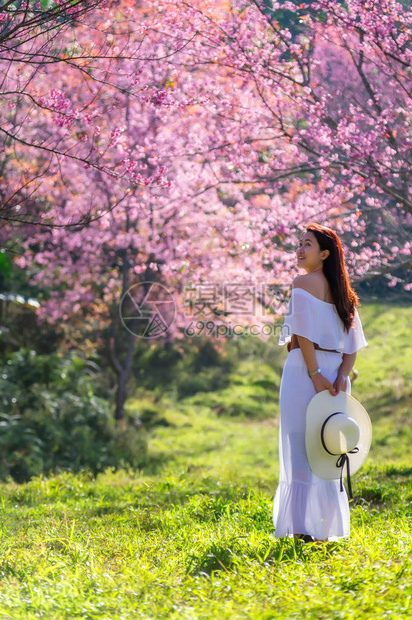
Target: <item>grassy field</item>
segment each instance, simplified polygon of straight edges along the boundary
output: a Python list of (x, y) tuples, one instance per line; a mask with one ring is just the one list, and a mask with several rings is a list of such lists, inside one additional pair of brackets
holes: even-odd
[[(411, 422), (412, 350), (412, 308), (370, 303), (359, 309), (370, 346), (359, 354), (356, 366), (360, 374), (352, 392), (367, 408), (373, 420), (374, 438), (368, 463), (354, 478), (354, 496), (351, 511), (352, 534), (348, 540), (319, 546), (275, 539), (271, 519), (272, 501), (277, 482), (278, 386), (285, 352), (272, 344), (245, 342), (237, 345), (239, 362), (221, 389), (177, 399), (171, 391), (156, 403), (161, 423), (151, 431), (149, 447), (151, 459), (144, 472), (108, 471), (94, 480), (88, 475), (62, 474), (46, 480), (37, 478), (24, 485), (3, 484), (1, 500), (0, 619), (68, 618), (267, 619), (408, 618), (412, 613), (412, 501)], [(130, 410), (154, 407), (152, 394), (140, 392), (127, 404)]]

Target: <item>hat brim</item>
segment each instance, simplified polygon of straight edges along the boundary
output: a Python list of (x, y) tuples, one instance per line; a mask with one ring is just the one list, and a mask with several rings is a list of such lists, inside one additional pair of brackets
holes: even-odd
[[(332, 396), (327, 389), (315, 395), (311, 400), (307, 408), (305, 440), (307, 456), (310, 468), (319, 478), (330, 480), (339, 479), (341, 475), (341, 468), (337, 467), (336, 463), (339, 455), (330, 455), (324, 448), (321, 441), (321, 428), (327, 417), (336, 412), (342, 412), (355, 421), (359, 428), (360, 433), (359, 440), (357, 444), (358, 452), (348, 455), (350, 463), (350, 473), (356, 473), (366, 460), (370, 448), (372, 436), (372, 425), (368, 414), (364, 407), (352, 396), (342, 391), (336, 396)], [(346, 468), (342, 475), (346, 476)]]

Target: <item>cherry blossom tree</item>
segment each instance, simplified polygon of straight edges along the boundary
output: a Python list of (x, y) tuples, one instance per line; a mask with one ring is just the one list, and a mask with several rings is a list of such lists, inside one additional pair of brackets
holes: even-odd
[(3, 0), (0, 7), (0, 23), (2, 24), (0, 32), (0, 44), (2, 52), (6, 51), (10, 52), (20, 46), (24, 42), (38, 38), (46, 31), (60, 30), (63, 22), (76, 18), (80, 18), (100, 4), (103, 0), (45, 0), (41, 2), (32, 0)]
[[(193, 100), (203, 95), (205, 112), (202, 122), (209, 122), (212, 108), (220, 118), (215, 134), (211, 128), (207, 141), (191, 152), (209, 166), (218, 168), (213, 187), (229, 182), (241, 186), (246, 200), (258, 195), (276, 200), (280, 191), (291, 191), (297, 202), (289, 201), (286, 207), (295, 209), (294, 219), (297, 227), (314, 212), (311, 206), (318, 202), (317, 213), (334, 221), (341, 232), (356, 227), (353, 248), (362, 248), (362, 252), (354, 252), (353, 264), (359, 277), (368, 277), (368, 273), (410, 263), (410, 247), (404, 233), (410, 226), (409, 170), (409, 78), (410, 51), (407, 43), (411, 12), (392, 0), (382, 3), (351, 1), (347, 7), (336, 1), (302, 3), (250, 1), (226, 3), (161, 1), (154, 4), (151, 12), (142, 13), (145, 33), (157, 30), (167, 39), (163, 60), (168, 63), (172, 48), (186, 52), (177, 55), (174, 69), (184, 73), (185, 89)], [(66, 113), (72, 103), (63, 94), (54, 92), (42, 101), (59, 113), (55, 122), (73, 124), (73, 112)], [(119, 170), (112, 150), (107, 151), (106, 167), (102, 160), (106, 151), (100, 148), (93, 164), (130, 178), (129, 169)], [(93, 137), (84, 126), (77, 130), (76, 147), (91, 157), (89, 148), (94, 149)], [(279, 12), (289, 12), (289, 22), (299, 28), (285, 28), (276, 20)], [(167, 101), (166, 89), (153, 95), (158, 106)], [(392, 263), (387, 257), (393, 255), (392, 247), (404, 252)], [(391, 44), (382, 44), (384, 32), (391, 34)], [(393, 92), (397, 94), (397, 113), (393, 114)], [(224, 88), (225, 80), (237, 85), (230, 91)], [(89, 113), (81, 118), (93, 125)], [(125, 4), (121, 29), (128, 14)], [(381, 7), (385, 15), (384, 27), (381, 23)], [(121, 129), (113, 129), (115, 142)], [(128, 29), (128, 43), (133, 40)], [(179, 156), (190, 156), (187, 150)], [(127, 79), (121, 87), (128, 88)]]
[[(138, 283), (148, 295), (151, 283), (165, 286), (172, 294), (177, 310), (174, 322), (161, 332), (164, 338), (188, 337), (187, 318), (193, 305), (203, 305), (217, 326), (236, 320), (245, 330), (249, 319), (229, 297), (222, 303), (220, 291), (243, 286), (260, 301), (251, 320), (263, 325), (273, 317), (273, 291), (288, 285), (296, 269), (293, 251), (301, 227), (313, 218), (334, 226), (347, 241), (347, 258), (355, 281), (411, 263), (410, 166), (410, 49), (408, 44), (411, 10), (389, 0), (380, 3), (381, 14), (373, 1), (274, 3), (247, 0), (230, 2), (159, 0), (139, 9), (126, 2), (118, 4), (114, 13), (107, 13), (108, 31), (126, 46), (111, 53), (108, 66), (84, 59), (82, 90), (70, 71), (61, 74), (52, 63), (42, 74), (35, 115), (30, 116), (30, 132), (42, 140), (68, 144), (68, 154), (88, 154), (86, 162), (60, 156), (52, 160), (33, 157), (29, 165), (41, 171), (41, 180), (32, 196), (33, 208), (47, 226), (25, 226), (25, 254), (17, 262), (45, 292), (38, 316), (55, 323), (72, 338), (104, 341), (118, 381), (116, 417), (121, 419), (136, 338), (137, 317), (130, 314), (127, 332), (119, 315), (131, 289)], [(95, 28), (94, 38), (86, 44), (101, 49), (101, 29)], [(289, 11), (290, 28), (278, 21), (280, 9)], [(28, 149), (22, 149), (21, 163), (28, 166)], [(82, 26), (76, 26), (76, 41), (82, 41)], [(382, 41), (382, 33), (391, 34), (389, 43)], [(123, 55), (118, 66), (114, 54)], [(188, 290), (195, 291), (189, 303)]]
[[(206, 101), (196, 83), (187, 83), (175, 61), (153, 63), (153, 56), (147, 61), (131, 60), (117, 82), (118, 95), (106, 100), (95, 80), (92, 85), (99, 95), (98, 135), (94, 138), (97, 149), (109, 135), (113, 173), (109, 176), (99, 169), (74, 166), (70, 160), (58, 175), (49, 174), (35, 196), (44, 199), (42, 207), (52, 226), (27, 227), (24, 233), (27, 239), (25, 255), (16, 262), (32, 276), (32, 282), (47, 292), (38, 316), (55, 323), (73, 339), (77, 337), (84, 342), (87, 337), (105, 341), (107, 353), (118, 380), (116, 418), (122, 418), (127, 383), (136, 339), (135, 330), (126, 333), (120, 321), (119, 306), (130, 287), (140, 282), (160, 282), (181, 299), (180, 310), (184, 307), (185, 288), (189, 279), (195, 284), (217, 275), (221, 285), (228, 279), (243, 278), (248, 271), (256, 280), (259, 267), (244, 250), (256, 242), (247, 202), (240, 191), (235, 211), (230, 208), (233, 195), (225, 201), (221, 187), (215, 185), (213, 168), (197, 158), (196, 151), (208, 150), (212, 141), (210, 134), (219, 131), (219, 117), (206, 109)], [(168, 44), (163, 30), (156, 35), (154, 22), (150, 41), (140, 42), (140, 55), (144, 55), (145, 44), (161, 58), (176, 48), (175, 35)], [(95, 202), (97, 217), (67, 229), (66, 223), (88, 209), (91, 194)], [(64, 104), (78, 96), (76, 86), (61, 79), (59, 93), (66, 92)], [(185, 322), (181, 311), (163, 336), (170, 338), (177, 335)], [(124, 189), (123, 178), (114, 172), (119, 169), (127, 171), (132, 182)], [(56, 72), (51, 71), (42, 80), (56, 82)], [(214, 130), (208, 122), (215, 116)], [(123, 81), (128, 85), (120, 94)], [(210, 311), (214, 317), (213, 299)], [(165, 173), (172, 181), (164, 181)], [(130, 84), (137, 88), (130, 93)]]
[[(263, 193), (275, 194), (291, 187), (302, 187), (297, 193), (298, 203), (290, 202), (296, 224), (300, 226), (312, 213), (306, 213), (305, 206), (317, 202), (317, 216), (334, 225), (350, 242), (353, 253), (349, 258), (354, 275), (359, 279), (411, 264), (411, 244), (410, 239), (412, 206), (411, 183), (411, 34), (412, 12), (410, 6), (389, 0), (383, 2), (351, 0), (346, 3), (332, 0), (313, 2), (272, 2), (252, 0), (248, 2), (231, 2), (232, 10), (219, 20), (214, 17), (212, 4), (185, 3), (197, 20), (195, 27), (213, 49), (213, 62), (231, 70), (232, 76), (247, 77), (255, 83), (255, 101), (259, 99), (266, 109), (267, 150), (264, 156), (265, 165), (246, 176), (242, 167), (242, 180), (250, 182)], [(284, 143), (295, 149), (294, 162), (282, 155)], [(287, 28), (277, 20), (286, 11), (289, 15)], [(292, 233), (294, 226), (291, 217), (285, 226)], [(208, 62), (201, 54), (197, 62)]]
[[(119, 164), (114, 150), (123, 129), (98, 120), (103, 116), (107, 119), (119, 93), (129, 92), (134, 98), (156, 96), (148, 86), (140, 83), (124, 69), (129, 61), (139, 57), (140, 50), (146, 48), (146, 61), (150, 62), (152, 53), (146, 42), (146, 31), (129, 19), (136, 3), (93, 0), (43, 0), (39, 2), (16, 0), (3, 3), (0, 9), (0, 155), (0, 178), (7, 180), (0, 188), (0, 219), (12, 223), (36, 223), (68, 226), (86, 222), (98, 215), (92, 199), (76, 210), (64, 221), (45, 205), (58, 176), (60, 200), (68, 200), (73, 193), (69, 178), (75, 167), (103, 172), (123, 180), (123, 199), (130, 184), (146, 184), (163, 178), (161, 172), (138, 172)], [(168, 45), (168, 54), (176, 52)], [(132, 37), (133, 47), (128, 44)]]

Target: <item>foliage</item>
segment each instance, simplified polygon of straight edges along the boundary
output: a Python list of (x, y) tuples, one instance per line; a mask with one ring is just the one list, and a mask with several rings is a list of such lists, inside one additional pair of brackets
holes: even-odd
[(61, 358), (57, 354), (37, 355), (33, 350), (23, 349), (10, 355), (0, 372), (0, 423), (1, 427), (0, 442), (1, 459), (0, 466), (0, 477), (4, 479), (10, 476), (20, 482), (28, 479), (32, 476), (62, 470), (73, 470), (88, 469), (95, 473), (109, 466), (125, 464), (137, 467), (146, 461), (146, 443), (143, 431), (128, 425), (117, 429), (114, 425), (111, 409), (106, 393), (99, 387), (95, 363), (74, 355)]
[(135, 381), (135, 385), (159, 394), (170, 393), (178, 398), (199, 392), (216, 391), (219, 387), (228, 386), (230, 371), (237, 362), (235, 350), (222, 352), (215, 348), (212, 341), (200, 338), (199, 342), (184, 341), (175, 346), (163, 346), (158, 343), (154, 343), (149, 347), (142, 343), (138, 345), (134, 358), (132, 370)]

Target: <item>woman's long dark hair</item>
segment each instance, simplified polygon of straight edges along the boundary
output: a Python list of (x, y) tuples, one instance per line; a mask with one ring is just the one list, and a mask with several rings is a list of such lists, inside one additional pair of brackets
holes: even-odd
[(316, 223), (311, 223), (306, 227), (306, 231), (312, 232), (315, 236), (319, 244), (321, 250), (329, 250), (329, 255), (323, 262), (323, 272), (329, 284), (332, 297), (334, 304), (347, 332), (348, 332), (353, 322), (355, 314), (355, 309), (358, 304), (359, 299), (356, 293), (351, 286), (346, 266), (341, 242), (337, 234), (331, 229)]

